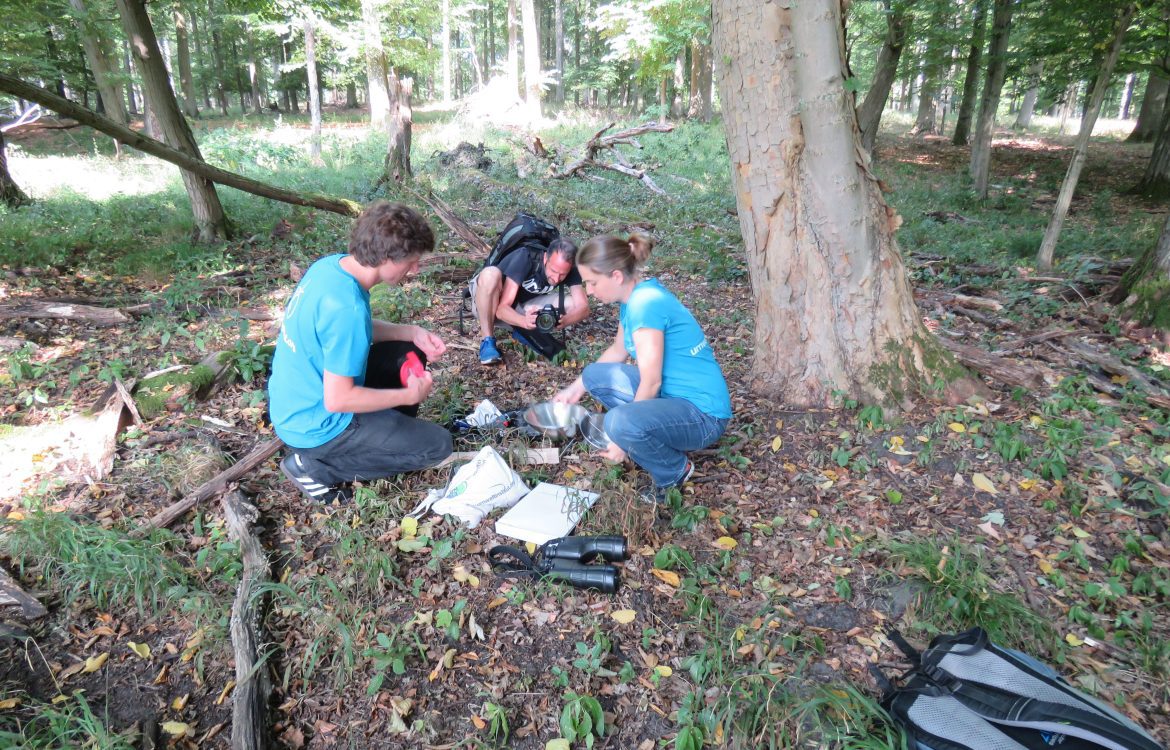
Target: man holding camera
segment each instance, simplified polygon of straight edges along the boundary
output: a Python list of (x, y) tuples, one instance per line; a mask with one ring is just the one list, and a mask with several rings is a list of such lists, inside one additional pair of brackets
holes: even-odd
[(499, 321), (512, 326), (515, 340), (549, 359), (565, 347), (551, 334), (583, 320), (589, 315), (589, 304), (575, 262), (577, 247), (570, 241), (560, 238), (552, 241), (545, 249), (521, 247), (505, 256), (497, 265), (484, 267), (469, 283), (473, 313), (479, 322), (481, 338), (480, 362), (488, 366), (502, 361), (493, 333), (495, 323)]

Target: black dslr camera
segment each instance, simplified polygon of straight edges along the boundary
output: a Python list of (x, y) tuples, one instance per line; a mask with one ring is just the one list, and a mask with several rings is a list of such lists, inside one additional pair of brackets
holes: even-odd
[[(625, 561), (629, 555), (626, 539), (620, 536), (579, 537), (570, 536), (551, 540), (537, 549), (534, 555), (529, 555), (520, 548), (502, 545), (492, 548), (487, 554), (497, 574), (519, 577), (548, 578), (580, 588), (590, 588), (606, 593), (615, 593), (620, 581), (619, 568), (609, 563)], [(607, 562), (589, 564), (599, 558)]]
[(556, 330), (560, 320), (561, 315), (559, 310), (551, 304), (547, 304), (538, 311), (535, 322), (537, 331), (548, 334)]

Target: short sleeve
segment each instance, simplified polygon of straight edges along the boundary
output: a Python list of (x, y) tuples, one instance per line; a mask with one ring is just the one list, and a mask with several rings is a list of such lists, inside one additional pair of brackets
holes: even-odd
[(578, 286), (583, 284), (583, 280), (575, 263), (563, 282), (566, 287)]
[(642, 328), (651, 328), (665, 332), (670, 322), (661, 295), (652, 289), (636, 290), (627, 304), (627, 312), (628, 332), (632, 334)]
[(521, 286), (528, 276), (531, 270), (530, 254), (521, 248), (514, 251), (507, 256), (499, 263), (498, 267), (503, 275)]
[(324, 369), (336, 375), (357, 378), (364, 374), (372, 336), (367, 315), (357, 307), (346, 305), (340, 305), (329, 309), (322, 309), (319, 317), (318, 333), (324, 358)]

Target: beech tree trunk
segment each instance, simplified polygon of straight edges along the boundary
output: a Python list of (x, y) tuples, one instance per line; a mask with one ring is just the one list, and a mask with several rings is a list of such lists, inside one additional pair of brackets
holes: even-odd
[(368, 87), (367, 103), (369, 107), (371, 128), (384, 131), (388, 125), (390, 114), (390, 96), (387, 77), (387, 63), (382, 39), (381, 26), (375, 0), (361, 0), (362, 15), (364, 31), (366, 64)]
[(0, 202), (14, 209), (31, 202), (28, 197), (13, 180), (8, 169), (5, 139), (2, 131), (0, 131)]
[(1170, 80), (1165, 75), (1164, 70), (1158, 69), (1152, 69), (1148, 76), (1135, 128), (1127, 138), (1127, 142), (1147, 142), (1155, 140), (1161, 130), (1162, 119), (1168, 90), (1170, 90)]
[(1120, 99), (1117, 118), (1123, 120), (1129, 118), (1131, 103), (1136, 80), (1136, 74), (1131, 72), (1126, 75), (1125, 82)]
[(450, 20), (450, 0), (442, 0), (441, 31), (441, 59), (443, 87), (442, 94), (444, 104), (452, 101), (452, 94)]
[(525, 100), (529, 121), (536, 122), (541, 118), (541, 97), (542, 93), (540, 59), (540, 50), (535, 11), (534, 0), (520, 0), (523, 26), (524, 67), (525, 85)]
[(974, 142), (971, 151), (970, 171), (975, 191), (978, 196), (985, 199), (988, 193), (992, 140), (999, 100), (1006, 73), (1006, 60), (1015, 0), (994, 0), (993, 27), (988, 59), (988, 69), (984, 82)]
[[(193, 14), (190, 19), (191, 25), (191, 36), (194, 41), (196, 59), (200, 61), (204, 61), (203, 52), (202, 37), (199, 30), (197, 16)], [(204, 109), (210, 111), (212, 107), (209, 94), (206, 75), (199, 76), (200, 92), (204, 105)]]
[(507, 11), (508, 41), (507, 68), (506, 72), (510, 82), (510, 92), (512, 96), (517, 96), (519, 89), (518, 29), (517, 8), (517, 0), (508, 0)]
[(1129, 313), (1144, 324), (1153, 324), (1164, 330), (1170, 330), (1170, 280), (1170, 214), (1168, 214), (1156, 244), (1148, 248), (1139, 259), (1127, 272), (1111, 296), (1111, 302), (1124, 305)]
[(956, 121), (956, 126), (952, 140), (953, 145), (964, 146), (969, 142), (972, 119), (974, 114), (986, 32), (987, 0), (976, 0), (971, 41), (968, 55), (961, 102)]
[(851, 97), (845, 87), (845, 55), (841, 3), (761, 3), (756, 0), (714, 0), (713, 38), (718, 80), (738, 208), (756, 305), (755, 352), (750, 381), (755, 391), (794, 406), (829, 406), (842, 393), (865, 402), (903, 407), (936, 380), (958, 377), (951, 359), (923, 327), (893, 234), (901, 220), (885, 202), (861, 144)]
[(1134, 1), (1121, 8), (1121, 15), (1116, 24), (1108, 53), (1103, 61), (1085, 112), (1070, 163), (1037, 256), (1037, 264), (1042, 270), (1051, 268), (1057, 241), (1072, 200), (1087, 154), (1088, 142), (1097, 119), (1120, 51), (1122, 42), (1138, 7)]
[(182, 92), (182, 102), (184, 114), (190, 118), (197, 118), (199, 114), (192, 71), (186, 18), (178, 4), (173, 7), (173, 19), (175, 30), (175, 42), (180, 85)]
[(255, 43), (250, 24), (246, 25), (245, 29), (247, 48), (247, 70), (252, 102), (252, 112), (260, 115), (266, 103), (265, 98), (267, 92), (264, 89), (264, 80), (255, 48)]
[(938, 98), (941, 87), (941, 82), (949, 65), (946, 58), (949, 54), (950, 44), (947, 38), (950, 32), (943, 20), (944, 6), (938, 4), (929, 19), (929, 28), (922, 64), (922, 83), (919, 94), (919, 104), (914, 125), (910, 131), (912, 135), (927, 135), (939, 132), (938, 119)]
[(1037, 61), (1029, 66), (1026, 73), (1027, 89), (1013, 127), (1021, 130), (1030, 127), (1038, 95), (1040, 79), (1043, 71), (1043, 61)]
[(857, 113), (863, 146), (867, 151), (872, 152), (880, 122), (890, 90), (895, 79), (899, 62), (904, 46), (909, 27), (905, 5), (901, 2), (891, 8), (890, 0), (886, 0), (885, 4), (887, 19), (887, 35), (879, 54), (875, 69), (874, 79)]
[(86, 59), (91, 70), (107, 117), (118, 124), (126, 124), (128, 120), (124, 95), (118, 72), (116, 59), (111, 51), (110, 41), (93, 21), (83, 0), (70, 0), (71, 6), (77, 15), (80, 26), (80, 35)]
[(311, 6), (306, 5), (304, 9), (303, 27), (305, 40), (305, 52), (311, 126), (310, 151), (310, 159), (313, 164), (319, 166), (323, 163), (321, 157), (321, 99), (317, 74), (317, 62), (315, 52), (315, 42), (316, 16)]
[(557, 79), (555, 99), (557, 104), (564, 104), (564, 23), (563, 0), (555, 0), (555, 31), (554, 35), (555, 41), (555, 66)]
[[(116, 0), (123, 27), (143, 79), (144, 90), (149, 91), (150, 103), (161, 128), (164, 142), (200, 161), (202, 157), (194, 137), (177, 104), (146, 9), (145, 0)], [(229, 236), (227, 220), (212, 181), (184, 169), (181, 173), (197, 226), (199, 242), (209, 242), (225, 239)]]
[(410, 160), (410, 149), (411, 131), (410, 86), (404, 86), (392, 69), (388, 78), (388, 91), (391, 96), (387, 128), (388, 144), (382, 180), (403, 181), (413, 175)]
[(1153, 198), (1163, 198), (1170, 195), (1170, 115), (1170, 109), (1164, 108), (1162, 115), (1161, 126), (1157, 133), (1152, 153), (1147, 163), (1145, 172), (1141, 180), (1135, 188), (1134, 192)]
[(306, 193), (298, 193), (273, 186), (211, 166), (202, 160), (122, 125), (113, 122), (69, 100), (56, 96), (51, 92), (0, 72), (0, 91), (34, 102), (119, 140), (125, 144), (169, 162), (209, 180), (260, 196), (292, 204), (313, 207), (354, 218), (361, 213), (361, 205), (353, 201)]

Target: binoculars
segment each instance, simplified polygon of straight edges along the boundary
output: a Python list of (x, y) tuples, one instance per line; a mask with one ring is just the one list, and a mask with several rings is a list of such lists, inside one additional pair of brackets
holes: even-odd
[[(620, 581), (619, 569), (611, 563), (628, 559), (628, 546), (624, 536), (570, 536), (551, 540), (538, 548), (533, 556), (518, 548), (504, 545), (494, 547), (488, 554), (494, 569), (505, 575), (527, 575), (538, 578), (548, 578), (580, 588), (590, 588), (606, 593), (615, 593)], [(599, 558), (606, 561), (600, 564), (589, 564)], [(504, 560), (504, 556), (515, 558), (515, 563)]]

